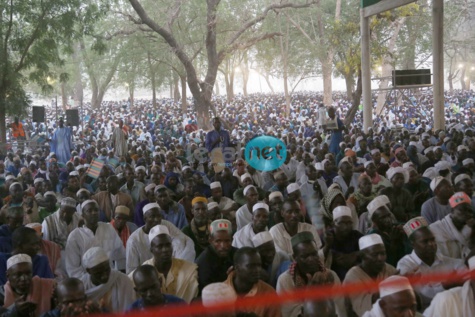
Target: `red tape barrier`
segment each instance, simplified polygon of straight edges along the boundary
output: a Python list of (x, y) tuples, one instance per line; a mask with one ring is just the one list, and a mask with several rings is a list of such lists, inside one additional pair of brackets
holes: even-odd
[[(249, 309), (261, 306), (284, 305), (291, 302), (318, 301), (324, 300), (336, 297), (345, 297), (364, 292), (365, 293), (370, 292), (374, 293), (378, 292), (378, 285), (382, 280), (375, 280), (370, 282), (346, 284), (339, 286), (328, 285), (324, 286), (315, 286), (297, 289), (293, 291), (279, 294), (268, 294), (252, 297), (243, 297), (234, 302), (225, 302), (214, 305), (211, 307), (205, 307), (199, 302), (192, 303), (189, 305), (183, 305), (169, 306), (166, 308), (152, 308), (142, 311), (136, 311), (126, 314), (141, 317), (195, 316), (209, 314), (211, 311), (213, 314), (232, 311), (238, 307), (238, 311), (248, 311)], [(471, 272), (465, 271), (441, 272), (428, 275), (407, 276), (412, 285), (415, 286), (433, 283), (449, 282), (454, 283), (460, 283), (470, 279), (475, 279), (475, 270)], [(398, 281), (389, 283), (386, 285), (400, 285)], [(109, 314), (108, 316), (117, 316), (117, 314)]]

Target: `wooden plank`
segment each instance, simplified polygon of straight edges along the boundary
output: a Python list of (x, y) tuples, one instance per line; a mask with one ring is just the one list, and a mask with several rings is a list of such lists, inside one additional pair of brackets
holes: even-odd
[(403, 6), (418, 1), (416, 0), (383, 0), (379, 2), (367, 7), (363, 8), (363, 15), (365, 18), (370, 17), (377, 14)]

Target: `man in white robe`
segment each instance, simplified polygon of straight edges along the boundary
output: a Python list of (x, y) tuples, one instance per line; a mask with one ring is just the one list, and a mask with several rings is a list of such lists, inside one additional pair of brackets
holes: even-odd
[(236, 218), (237, 230), (241, 229), (246, 225), (252, 222), (252, 211), (253, 207), (258, 201), (258, 193), (256, 187), (253, 185), (249, 185), (244, 188), (243, 193), (246, 200), (246, 204), (242, 206), (237, 210), (236, 214)]
[(241, 248), (245, 246), (251, 247), (253, 246), (252, 239), (255, 235), (263, 231), (268, 231), (267, 226), (269, 219), (269, 206), (264, 203), (256, 203), (253, 208), (252, 222), (248, 224), (234, 234), (232, 246), (236, 248)]
[(73, 230), (77, 228), (79, 223), (80, 217), (76, 212), (76, 202), (73, 198), (68, 197), (61, 199), (61, 204), (60, 209), (45, 218), (42, 224), (42, 229), (43, 239), (51, 241), (56, 243), (64, 250), (69, 235)]
[(65, 264), (67, 273), (69, 277), (76, 277), (80, 278), (86, 272), (82, 264), (82, 257), (87, 250), (93, 247), (101, 247), (107, 253), (108, 257), (111, 261), (116, 262), (116, 269), (125, 269), (122, 267), (118, 267), (118, 263), (123, 263), (125, 258), (125, 252), (123, 244), (114, 227), (109, 223), (99, 222), (99, 208), (97, 203), (93, 200), (87, 200), (81, 205), (85, 226), (74, 229), (69, 236), (66, 244), (65, 253)]
[(160, 212), (160, 206), (156, 203), (148, 203), (143, 209), (145, 225), (133, 232), (127, 241), (126, 248), (126, 273), (128, 274), (134, 270), (143, 263), (153, 257), (150, 251), (148, 234), (153, 227), (160, 224), (167, 227), (172, 238), (173, 251), (173, 255), (175, 258), (182, 259), (187, 261), (194, 262), (196, 254), (193, 241), (175, 226), (172, 223), (162, 219)]
[(264, 231), (255, 235), (252, 239), (253, 246), (257, 249), (261, 257), (263, 270), (266, 273), (262, 273), (261, 279), (275, 288), (277, 281), (278, 276), (277, 275), (278, 271), (283, 263), (289, 261), (290, 259), (288, 255), (276, 250), (275, 245), (273, 239), (271, 235), (268, 231)]
[[(371, 234), (361, 237), (359, 240), (359, 246), (362, 256), (361, 264), (352, 267), (347, 273), (343, 282), (344, 284), (372, 282), (378, 279), (384, 279), (397, 273), (396, 269), (392, 266), (386, 263), (386, 250), (382, 238), (377, 234)], [(371, 310), (374, 294), (371, 292), (363, 292), (357, 295), (354, 295), (349, 298), (352, 311), (358, 316), (363, 316), (367, 311)]]
[[(183, 299), (189, 304), (198, 294), (198, 275), (197, 266), (195, 263), (175, 258), (172, 256), (173, 248), (171, 244), (172, 240), (167, 227), (163, 225), (157, 225), (150, 230), (149, 237), (150, 242), (149, 247), (152, 254), (152, 258), (144, 262), (143, 265), (151, 265), (155, 267), (159, 273), (159, 276), (162, 281), (162, 285), (161, 289), (162, 293), (176, 296)], [(132, 280), (134, 271), (128, 275)], [(167, 270), (166, 277), (162, 272)]]
[(135, 293), (132, 281), (124, 273), (111, 269), (109, 258), (104, 250), (99, 247), (93, 247), (86, 251), (82, 258), (82, 261), (87, 273), (80, 277), (83, 283), (88, 299), (96, 301), (100, 304), (101, 308), (110, 312), (123, 312), (128, 309), (135, 299)]
[(452, 212), (441, 220), (437, 221), (430, 225), (430, 228), (435, 237), (439, 252), (448, 257), (461, 259), (468, 255), (470, 251), (470, 237), (472, 233), (472, 228), (475, 224), (473, 213), (471, 206), (471, 199), (463, 192), (457, 192), (450, 198), (449, 202), (452, 208)]
[(123, 122), (120, 118), (119, 122), (119, 126), (115, 127), (111, 137), (112, 145), (112, 146), (115, 150), (115, 155), (119, 158), (126, 155), (128, 148), (127, 143), (128, 133), (126, 129), (123, 125)]
[(379, 290), (380, 298), (373, 305), (370, 311), (366, 312), (362, 317), (378, 317), (401, 316), (408, 316), (423, 317), (420, 313), (416, 312), (416, 308), (417, 304), (416, 300), (416, 296), (407, 278), (399, 276), (392, 276), (379, 283)]

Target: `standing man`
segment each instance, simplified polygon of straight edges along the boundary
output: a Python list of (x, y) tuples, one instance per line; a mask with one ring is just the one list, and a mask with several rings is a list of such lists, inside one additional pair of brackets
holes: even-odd
[(16, 117), (15, 116), (14, 121), (10, 126), (10, 127), (12, 130), (12, 137), (18, 140), (25, 140), (25, 131), (24, 131), (22, 123), (20, 122), (18, 117)]
[(219, 148), (222, 150), (225, 148), (230, 146), (230, 139), (229, 132), (223, 129), (222, 128), (221, 120), (218, 116), (213, 119), (213, 124), (214, 130), (209, 131), (206, 135), (205, 147), (210, 154), (215, 148)]
[(68, 162), (71, 158), (71, 151), (73, 148), (71, 127), (64, 127), (63, 117), (60, 117), (59, 123), (59, 127), (55, 131), (53, 135), (52, 139), (50, 143), (50, 152), (54, 152), (56, 156), (59, 163), (64, 163)]
[(125, 156), (127, 153), (127, 142), (128, 136), (127, 127), (123, 125), (123, 121), (121, 118), (119, 121), (118, 128), (117, 126), (115, 127), (113, 132), (111, 138), (112, 143), (111, 144), (115, 151), (115, 156), (120, 157)]
[(343, 140), (342, 130), (347, 132), (347, 130), (340, 118), (336, 116), (336, 112), (334, 107), (328, 107), (328, 116), (330, 120), (328, 120), (326, 125), (326, 129), (332, 130), (331, 139), (329, 149), (330, 152), (336, 155), (339, 151), (339, 145)]

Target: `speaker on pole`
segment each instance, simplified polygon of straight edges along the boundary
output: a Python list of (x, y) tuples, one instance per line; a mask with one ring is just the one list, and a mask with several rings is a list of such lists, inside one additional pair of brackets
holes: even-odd
[(33, 106), (32, 108), (32, 112), (33, 122), (45, 122), (45, 107), (43, 106)]
[(79, 115), (78, 109), (70, 109), (66, 110), (66, 125), (77, 126), (77, 128), (80, 124)]

